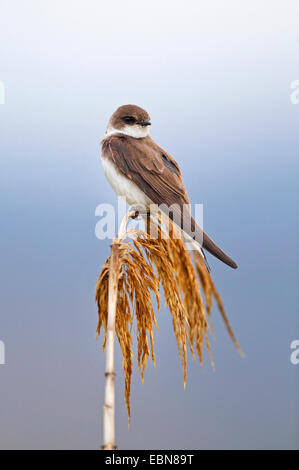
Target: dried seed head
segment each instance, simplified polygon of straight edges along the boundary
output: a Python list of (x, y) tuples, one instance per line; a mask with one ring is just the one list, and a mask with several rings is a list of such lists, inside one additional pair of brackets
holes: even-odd
[[(166, 237), (163, 231), (161, 218), (150, 222), (155, 224), (159, 238), (151, 238), (152, 229), (146, 223), (147, 231), (128, 230), (119, 246), (120, 271), (118, 277), (118, 297), (115, 330), (120, 345), (123, 358), (123, 368), (125, 379), (125, 398), (130, 422), (130, 391), (132, 371), (132, 337), (131, 332), (134, 318), (136, 322), (136, 328), (138, 359), (138, 366), (143, 380), (148, 357), (155, 363), (154, 346), (154, 329), (157, 325), (153, 303), (153, 293), (156, 300), (157, 308), (159, 312), (160, 290), (162, 285), (166, 304), (172, 316), (173, 327), (177, 342), (180, 359), (182, 363), (184, 386), (187, 378), (187, 343), (194, 359), (196, 352), (202, 365), (203, 342), (205, 342), (213, 364), (210, 346), (207, 333), (209, 328), (207, 318), (211, 316), (212, 300), (214, 296), (229, 333), (238, 351), (240, 349), (227, 319), (220, 296), (216, 290), (211, 277), (204, 265), (199, 254), (195, 253), (193, 257), (194, 263), (183, 242), (175, 233), (176, 229), (172, 226), (170, 232), (170, 237)], [(105, 332), (104, 336), (103, 351), (106, 345), (108, 298), (109, 257), (103, 267), (96, 286), (96, 298), (99, 318), (97, 332), (99, 336), (103, 326)], [(200, 286), (201, 286), (205, 301), (203, 301)]]

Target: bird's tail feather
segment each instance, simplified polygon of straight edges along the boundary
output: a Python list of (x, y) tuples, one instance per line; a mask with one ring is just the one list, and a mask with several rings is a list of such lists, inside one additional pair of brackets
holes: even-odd
[[(204, 249), (224, 263), (234, 269), (238, 267), (236, 263), (219, 247), (216, 244), (200, 227), (190, 213), (186, 214), (181, 208), (174, 208), (174, 210), (168, 214), (172, 221), (177, 225), (190, 237)], [(206, 258), (203, 250), (201, 250), (203, 258), (207, 266)], [(185, 220), (186, 215), (188, 215), (188, 221)]]

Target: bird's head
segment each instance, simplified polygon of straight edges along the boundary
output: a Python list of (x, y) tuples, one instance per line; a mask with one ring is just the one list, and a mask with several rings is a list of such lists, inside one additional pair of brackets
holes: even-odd
[(136, 138), (143, 138), (149, 135), (149, 126), (151, 125), (150, 118), (149, 114), (143, 109), (135, 105), (123, 105), (116, 110), (112, 115), (109, 121), (107, 128), (106, 135), (110, 135), (119, 132), (130, 136)]

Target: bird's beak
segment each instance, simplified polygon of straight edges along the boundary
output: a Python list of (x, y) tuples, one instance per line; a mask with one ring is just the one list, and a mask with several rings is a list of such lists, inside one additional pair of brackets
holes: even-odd
[(139, 121), (138, 124), (142, 126), (147, 126), (151, 125), (151, 122), (149, 120), (145, 120), (143, 121)]

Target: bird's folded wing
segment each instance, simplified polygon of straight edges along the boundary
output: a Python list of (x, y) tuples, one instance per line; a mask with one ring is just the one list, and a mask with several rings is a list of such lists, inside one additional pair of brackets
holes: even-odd
[[(160, 208), (178, 225), (204, 248), (216, 257), (233, 268), (237, 267), (236, 263), (227, 255), (205, 234), (192, 217), (190, 211), (184, 209), (190, 204), (187, 192), (184, 186), (179, 166), (175, 160), (166, 152), (162, 149), (149, 137), (142, 139), (136, 139), (123, 135), (120, 134), (107, 137), (102, 141), (103, 156), (110, 159), (120, 171), (139, 187), (149, 198), (153, 203), (163, 207)], [(163, 210), (164, 206), (167, 210)]]
[[(115, 163), (116, 167), (137, 185), (154, 203), (159, 205), (163, 203), (169, 206), (173, 204), (188, 204), (189, 202), (187, 194), (183, 184), (179, 167), (173, 160), (168, 159), (166, 153), (163, 158), (158, 146), (149, 138), (137, 140), (126, 136), (116, 135), (105, 139), (103, 143), (103, 154), (109, 158)], [(167, 164), (164, 163), (167, 158)]]

